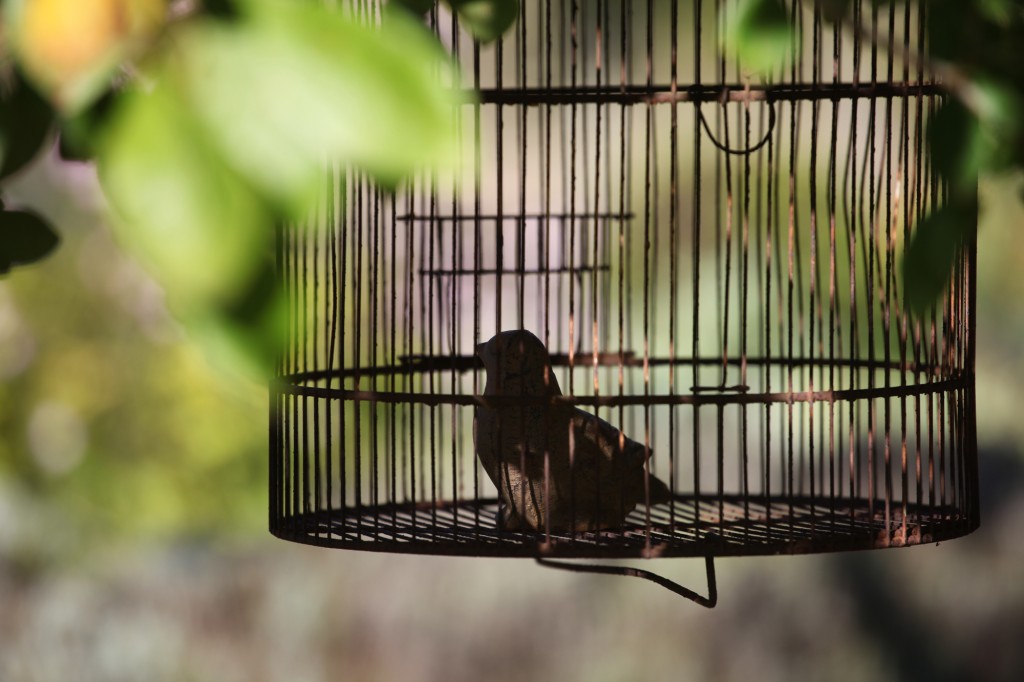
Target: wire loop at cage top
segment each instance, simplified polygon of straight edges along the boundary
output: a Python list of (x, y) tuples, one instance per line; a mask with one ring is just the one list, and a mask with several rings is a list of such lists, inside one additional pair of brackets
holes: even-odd
[[(911, 545), (964, 535), (978, 524), (974, 380), (974, 239), (958, 253), (947, 292), (925, 315), (906, 310), (899, 261), (919, 219), (944, 201), (945, 187), (930, 171), (923, 130), (944, 99), (923, 51), (926, 3), (853, 4), (853, 30), (825, 23), (815, 2), (788, 2), (797, 56), (766, 76), (752, 77), (722, 43), (735, 2), (552, 2), (524, 2), (518, 23), (496, 44), (479, 45), (440, 7), (425, 18), (460, 66), (461, 87), (476, 93), (457, 113), (466, 165), (454, 180), (420, 178), (391, 195), (355, 172), (337, 172), (320, 220), (278, 234), (278, 269), (290, 302), (290, 344), (271, 392), (271, 529), (278, 536), (311, 544), (397, 552), (509, 556), (614, 557), (791, 553)], [(529, 410), (584, 410), (640, 445), (645, 494), (618, 522), (570, 529), (503, 523), (508, 511), (479, 454), (479, 417), (517, 405)], [(530, 396), (489, 391), (477, 346), (502, 331), (524, 329), (539, 338), (561, 394)], [(667, 484), (671, 497), (653, 504), (649, 485), (654, 478)], [(551, 457), (505, 439), (524, 459)]]

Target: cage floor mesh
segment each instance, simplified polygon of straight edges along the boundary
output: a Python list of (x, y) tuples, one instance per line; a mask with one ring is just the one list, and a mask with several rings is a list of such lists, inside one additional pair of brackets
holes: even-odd
[(828, 498), (746, 499), (736, 496), (691, 498), (651, 507), (649, 524), (644, 506), (629, 514), (625, 528), (598, 532), (556, 533), (505, 531), (498, 528), (496, 499), (434, 505), (396, 504), (303, 513), (285, 517), (271, 530), (279, 537), (312, 545), (401, 553), (509, 557), (612, 558), (763, 555), (805, 553), (918, 545), (954, 538), (970, 533), (977, 526), (953, 506), (913, 505), (886, 508), (884, 500), (835, 500)]

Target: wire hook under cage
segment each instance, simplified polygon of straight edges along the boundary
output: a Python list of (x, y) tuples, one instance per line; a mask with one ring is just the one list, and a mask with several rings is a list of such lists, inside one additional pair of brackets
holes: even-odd
[[(717, 584), (714, 566), (714, 555), (709, 552), (705, 557), (705, 562), (708, 596), (706, 597), (667, 578), (647, 570), (626, 566), (619, 566), (587, 564), (578, 564), (537, 557), (536, 562), (542, 566), (581, 573), (592, 573), (608, 575), (616, 575), (641, 578), (655, 583), (706, 608), (714, 608), (717, 603)], [(716, 534), (708, 534), (707, 540), (718, 539)]]
[(761, 140), (754, 146), (744, 149), (736, 149), (729, 147), (718, 141), (711, 129), (704, 115), (700, 106), (697, 107), (697, 113), (703, 127), (713, 145), (723, 152), (733, 155), (748, 155), (757, 151), (765, 145), (769, 140), (774, 130), (776, 123), (776, 113), (773, 101), (765, 101), (769, 109), (769, 115), (768, 128)]

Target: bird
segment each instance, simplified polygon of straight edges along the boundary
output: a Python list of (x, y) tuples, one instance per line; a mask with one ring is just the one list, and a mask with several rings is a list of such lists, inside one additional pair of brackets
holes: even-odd
[(649, 450), (604, 420), (574, 406), (551, 399), (562, 394), (545, 345), (533, 333), (521, 329), (501, 332), (475, 348), (487, 374), (483, 398), (474, 411), (474, 448), (483, 468), (499, 492), (498, 528), (514, 531), (587, 532), (623, 527), (627, 515), (640, 503), (659, 504), (673, 497), (668, 485), (645, 471)]

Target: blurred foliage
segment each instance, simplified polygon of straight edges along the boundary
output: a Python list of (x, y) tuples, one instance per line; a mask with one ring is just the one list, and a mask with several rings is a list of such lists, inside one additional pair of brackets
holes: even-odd
[(487, 42), (495, 40), (511, 27), (518, 17), (519, 13), (519, 0), (445, 0), (456, 11), (460, 19), (478, 39)]
[[(79, 549), (104, 538), (218, 533), (262, 529), (265, 512), (265, 409), (261, 387), (243, 378), (265, 376), (276, 360), (284, 312), (271, 252), (274, 224), (305, 219), (323, 189), (322, 168), (354, 164), (392, 186), (415, 170), (453, 165), (453, 94), (450, 60), (419, 18), (404, 9), (389, 12), (379, 28), (318, 2), (279, 0), (211, 0), (168, 15), (164, 0), (10, 0), (4, 3), (4, 52), (0, 65), (0, 160), (5, 198), (17, 208), (0, 213), (0, 271), (38, 261), (55, 249), (59, 225), (64, 244), (53, 258), (0, 283), (0, 500), (0, 557), (25, 569), (75, 560)], [(91, 161), (114, 213), (114, 243), (99, 225), (84, 227), (71, 204), (97, 187), (76, 188), (83, 166), (60, 163), (51, 151), (56, 133), (63, 160)], [(457, 10), (495, 37), (517, 15), (517, 2), (466, 2)], [(218, 367), (245, 371), (221, 383), (181, 335), (180, 321)], [(19, 531), (6, 524), (11, 515), (39, 520)], [(67, 521), (56, 525), (36, 501), (43, 500)]]
[[(917, 231), (904, 260), (904, 277), (921, 281), (908, 290), (911, 305), (919, 309), (933, 301), (945, 287), (950, 272), (947, 266), (944, 277), (928, 279), (925, 254), (939, 251), (944, 254), (952, 253), (970, 235), (977, 212), (976, 183), (977, 176), (1024, 168), (1024, 65), (1019, 56), (1020, 45), (1024, 42), (1024, 5), (1014, 0), (936, 0), (928, 4), (927, 30), (932, 52), (940, 75), (955, 96), (941, 109), (931, 125), (929, 139), (933, 169), (949, 184), (949, 201), (929, 220), (933, 224), (947, 224), (950, 229)], [(942, 240), (945, 244), (934, 246), (926, 243), (933, 238)]]
[(0, 214), (0, 233), (4, 248), (0, 251), (0, 274), (5, 274), (14, 266), (35, 262), (46, 256), (57, 246), (59, 239), (46, 222), (35, 213), (28, 211), (15, 211), (3, 210)]
[(214, 536), (230, 528), (233, 535), (262, 532), (265, 513), (265, 408), (262, 387), (238, 379), (222, 380), (185, 337), (167, 310), (162, 291), (133, 259), (119, 249), (104, 226), (101, 209), (85, 203), (95, 187), (86, 169), (61, 166), (51, 153), (42, 166), (13, 184), (9, 192), (20, 202), (36, 203), (45, 195), (45, 218), (66, 225), (64, 244), (51, 259), (0, 283), (0, 476), (0, 514), (0, 561), (15, 562), (24, 572), (77, 560), (83, 549), (127, 537)]
[[(63, 154), (72, 159), (95, 159), (107, 198), (116, 210), (116, 236), (159, 279), (178, 318), (221, 360), (255, 375), (267, 375), (277, 356), (284, 315), (271, 264), (272, 227), (283, 221), (301, 221), (312, 212), (324, 180), (322, 169), (334, 162), (359, 167), (389, 187), (416, 170), (454, 165), (454, 93), (443, 84), (458, 81), (438, 41), (423, 26), (423, 15), (437, 11), (437, 0), (392, 0), (379, 27), (321, 3), (280, 0), (210, 0), (171, 12), (166, 0), (5, 0), (3, 86), (0, 90), (0, 179), (17, 174), (44, 148), (56, 120)], [(933, 167), (950, 185), (950, 201), (920, 224), (903, 258), (908, 302), (916, 311), (928, 307), (944, 288), (957, 251), (974, 223), (976, 176), (1023, 166), (1024, 69), (1015, 49), (1024, 39), (1024, 9), (1012, 0), (928, 1), (926, 26), (937, 71), (956, 96), (933, 118), (929, 133)], [(738, 0), (727, 14), (724, 37), (748, 70), (764, 74), (780, 69), (800, 42), (782, 0)], [(20, 209), (0, 213), (0, 272), (44, 258), (57, 245), (57, 234), (40, 216)], [(516, 21), (519, 0), (442, 0), (481, 41), (495, 40)], [(863, 0), (829, 0), (817, 7), (833, 21), (863, 21)], [(867, 4), (879, 11), (890, 3), (873, 0)]]
[[(324, 3), (281, 0), (209, 0), (180, 7), (160, 0), (5, 0), (4, 8), (5, 88), (0, 89), (1, 179), (27, 165), (46, 141), (56, 114), (63, 154), (72, 159), (95, 159), (108, 198), (116, 211), (117, 234), (163, 284), (178, 317), (227, 362), (261, 376), (269, 374), (281, 340), (282, 301), (267, 284), (273, 225), (303, 219), (313, 211), (325, 168), (335, 162), (359, 168), (390, 188), (418, 169), (455, 166), (453, 114), (458, 94), (444, 85), (458, 80), (438, 41), (423, 27), (423, 15), (437, 12), (437, 0), (391, 0), (378, 27)], [(1016, 51), (1024, 38), (1024, 9), (1014, 0), (935, 0), (926, 4), (927, 30), (936, 71), (955, 96), (930, 123), (932, 165), (951, 188), (949, 201), (917, 229), (902, 261), (909, 307), (923, 313), (944, 290), (955, 254), (974, 226), (976, 176), (1024, 166), (1024, 69)], [(768, 74), (781, 68), (801, 42), (782, 0), (739, 0), (727, 12), (723, 35), (749, 73)], [(0, 235), (3, 269), (34, 262), (52, 250), (54, 230), (21, 212), (7, 217)], [(521, 10), (518, 0), (441, 0), (482, 41), (494, 41), (512, 26)], [(863, 22), (864, 0), (828, 0), (816, 6), (827, 20)], [(886, 0), (870, 0), (871, 12), (885, 11)]]
[[(221, 0), (170, 14), (165, 0), (8, 0), (4, 5), (5, 39), (25, 77), (5, 58), (13, 85), (6, 90), (0, 122), (4, 175), (26, 166), (48, 136), (53, 106), (59, 113), (62, 152), (72, 159), (95, 159), (107, 197), (115, 210), (116, 233), (162, 283), (179, 318), (228, 363), (262, 377), (272, 370), (282, 334), (283, 305), (268, 273), (274, 224), (302, 220), (312, 212), (325, 168), (334, 162), (359, 167), (391, 187), (416, 170), (454, 166), (454, 91), (442, 85), (453, 80), (450, 63), (436, 39), (407, 11), (390, 12), (381, 26), (370, 26), (346, 13), (319, 3), (281, 0)], [(3, 263), (16, 266), (43, 256), (46, 250), (26, 246), (29, 219), (18, 216), (5, 221), (19, 228), (2, 232)], [(465, 2), (483, 32), (509, 22), (508, 13), (483, 11), (509, 2)], [(37, 221), (35, 244), (54, 233)]]
[(19, 73), (13, 71), (5, 88), (0, 89), (0, 150), (2, 156), (0, 163), (0, 181), (23, 167), (36, 156), (48, 136), (54, 117), (51, 107)]
[[(821, 677), (845, 680), (949, 679), (1019, 680), (1023, 664), (1024, 596), (1020, 582), (1021, 544), (1014, 541), (1024, 520), (1020, 447), (1024, 426), (1014, 408), (1023, 400), (1020, 345), (1024, 307), (1024, 279), (1018, 276), (1024, 234), (1008, 227), (1021, 221), (1021, 205), (1012, 201), (1019, 174), (983, 179), (987, 247), (979, 253), (979, 436), (985, 449), (1001, 438), (1014, 444), (1011, 454), (982, 453), (983, 503), (995, 485), (1007, 488), (1001, 508), (984, 508), (982, 530), (965, 540), (906, 550), (808, 557), (720, 561), (721, 604), (711, 613), (689, 607), (638, 581), (547, 572), (505, 560), (478, 561), (322, 551), (285, 544), (224, 548), (223, 537), (248, 531), (265, 537), (265, 401), (258, 385), (219, 381), (168, 313), (161, 288), (112, 241), (100, 218), (80, 220), (92, 189), (78, 164), (64, 164), (57, 175), (53, 157), (31, 152), (40, 163), (12, 162), (3, 186), (10, 204), (38, 206), (44, 223), (59, 226), (64, 243), (51, 258), (0, 282), (0, 598), (0, 680), (365, 680), (622, 679), (788, 680)], [(233, 333), (260, 339), (268, 273), (265, 260), (238, 277), (250, 279), (239, 291), (213, 295), (190, 327), (216, 347), (238, 348)], [(141, 92), (119, 90), (60, 118), (62, 153), (89, 158), (98, 129), (133, 98), (169, 96), (149, 80)], [(1, 124), (4, 158), (18, 159), (10, 115), (34, 122), (3, 101)], [(686, 584), (702, 581), (700, 562), (666, 562), (666, 573)], [(242, 11), (228, 1), (206, 2), (207, 20), (238, 20)], [(1003, 21), (1013, 19), (1016, 2), (977, 2)], [(144, 541), (102, 553), (103, 542), (126, 536)], [(934, 216), (920, 233), (960, 230)], [(213, 153), (227, 176), (232, 167), (213, 146), (181, 154)], [(199, 126), (197, 111), (172, 125)], [(964, 103), (966, 121), (981, 119)], [(171, 544), (168, 535), (192, 538)]]
[(143, 52), (164, 23), (167, 12), (167, 0), (6, 0), (4, 4), (5, 40), (9, 41), (27, 75), (61, 111), (72, 113), (77, 111), (108, 87), (109, 80), (121, 63)]
[(726, 50), (737, 55), (746, 70), (761, 74), (778, 70), (787, 58), (791, 57), (797, 41), (796, 32), (785, 8), (779, 0), (739, 0), (735, 10), (727, 13), (724, 33)]
[[(480, 42), (491, 42), (498, 38), (514, 24), (519, 15), (520, 7), (519, 0), (443, 0), (457, 15), (462, 25), (469, 29)], [(391, 0), (388, 7), (399, 7), (418, 16), (423, 16), (436, 8), (439, 0)]]

